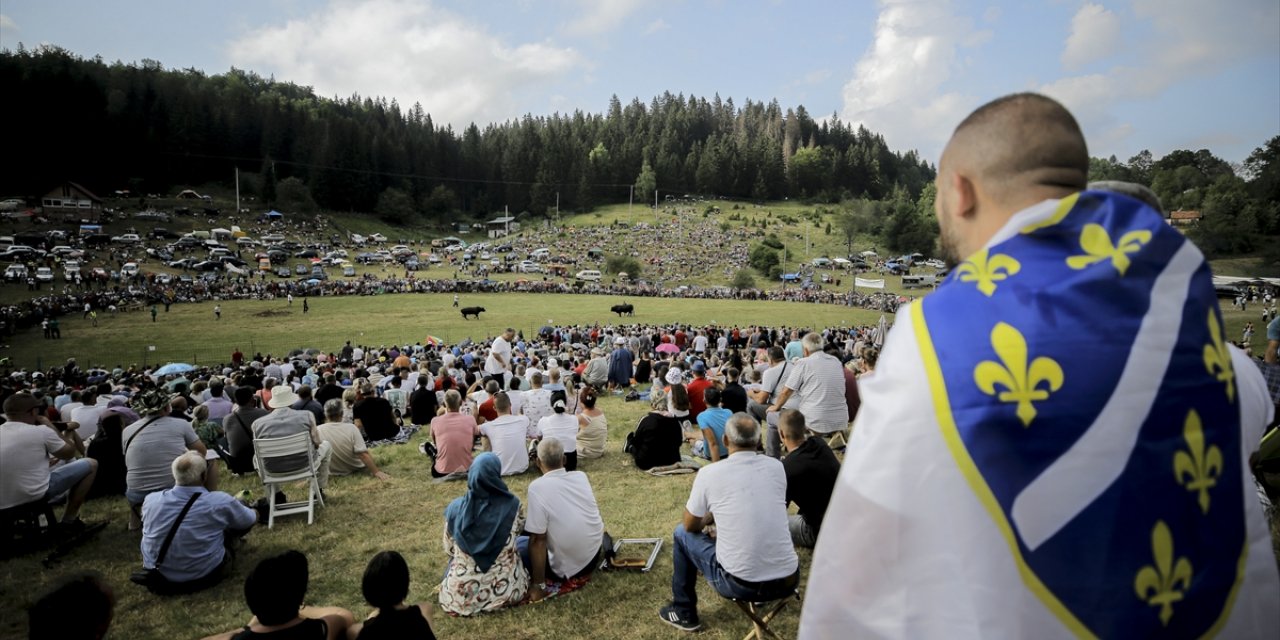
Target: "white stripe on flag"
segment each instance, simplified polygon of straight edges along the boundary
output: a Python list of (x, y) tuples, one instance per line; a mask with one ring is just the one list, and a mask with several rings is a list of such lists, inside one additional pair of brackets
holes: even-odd
[(1131, 456), (1141, 428), (1155, 402), (1181, 329), (1181, 321), (1191, 278), (1204, 260), (1200, 251), (1189, 241), (1184, 243), (1154, 283), (1150, 307), (1143, 319), (1124, 369), (1115, 389), (1097, 419), (1066, 453), (1057, 459), (1015, 498), (1011, 514), (1019, 534), (1028, 548), (1033, 551), (1050, 538), (1101, 495), (1121, 475)]

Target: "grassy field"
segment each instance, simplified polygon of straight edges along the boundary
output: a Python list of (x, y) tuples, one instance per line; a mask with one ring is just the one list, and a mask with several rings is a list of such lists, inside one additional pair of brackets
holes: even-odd
[(100, 316), (97, 327), (73, 313), (62, 322), (62, 340), (44, 340), (38, 329), (15, 336), (5, 354), (18, 365), (33, 367), (38, 361), (46, 367), (76, 356), (81, 366), (178, 362), (205, 364), (229, 361), (232, 350), (282, 354), (294, 348), (314, 347), (336, 352), (346, 340), (367, 345), (416, 343), (431, 335), (452, 343), (470, 337), (479, 341), (510, 326), (529, 335), (545, 324), (598, 323), (686, 323), (732, 325), (763, 324), (777, 326), (818, 327), (876, 323), (881, 313), (832, 305), (752, 301), (628, 298), (636, 307), (636, 317), (617, 318), (608, 308), (624, 299), (610, 296), (528, 294), (462, 294), (461, 305), (487, 308), (479, 320), (463, 321), (449, 293), (310, 298), (310, 312), (304, 315), (300, 298), (290, 307), (284, 299), (269, 301), (223, 301), (221, 321), (214, 321), (213, 302), (173, 305), (166, 315), (162, 306), (154, 324), (146, 311)]

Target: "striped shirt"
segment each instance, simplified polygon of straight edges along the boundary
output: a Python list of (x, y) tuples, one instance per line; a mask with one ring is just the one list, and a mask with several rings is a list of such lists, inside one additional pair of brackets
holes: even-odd
[(842, 365), (838, 359), (824, 352), (816, 352), (792, 364), (785, 386), (793, 391), (793, 395), (799, 396), (798, 410), (804, 415), (807, 428), (815, 432), (828, 433), (846, 428), (849, 418), (845, 397), (845, 380)]

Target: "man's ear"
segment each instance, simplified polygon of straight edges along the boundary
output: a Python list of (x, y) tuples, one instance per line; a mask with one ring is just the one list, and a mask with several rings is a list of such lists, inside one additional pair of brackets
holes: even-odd
[(949, 184), (953, 197), (954, 210), (947, 213), (958, 218), (970, 219), (976, 214), (977, 202), (976, 190), (972, 180), (959, 172), (952, 172), (949, 178)]

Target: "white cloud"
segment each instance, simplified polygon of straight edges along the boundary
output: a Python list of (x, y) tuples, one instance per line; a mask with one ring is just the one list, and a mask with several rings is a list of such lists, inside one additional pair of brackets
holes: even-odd
[(1204, 3), (1193, 0), (1133, 0), (1133, 9), (1137, 19), (1151, 23), (1152, 31), (1149, 42), (1138, 43), (1139, 58), (1131, 65), (1117, 65), (1103, 72), (1059, 78), (1033, 88), (1063, 102), (1076, 116), (1090, 141), (1091, 149), (1104, 154), (1108, 146), (1128, 136), (1133, 130), (1127, 123), (1118, 123), (1111, 114), (1117, 104), (1154, 99), (1176, 84), (1198, 76), (1210, 75), (1235, 62), (1253, 56), (1274, 55), (1275, 44), (1280, 38), (1280, 5), (1252, 0), (1223, 0), (1213, 3)]
[(0, 13), (0, 31), (14, 31), (18, 30), (18, 25), (8, 16)]
[(1061, 58), (1063, 65), (1069, 69), (1077, 69), (1094, 62), (1108, 58), (1118, 51), (1121, 43), (1120, 21), (1118, 16), (1101, 5), (1086, 3), (1078, 11), (1071, 21), (1071, 31)]
[(643, 32), (643, 35), (651, 35), (658, 32), (666, 30), (671, 28), (671, 25), (667, 23), (664, 19), (658, 18), (648, 25)]
[(993, 5), (986, 8), (983, 14), (983, 18), (984, 22), (991, 23), (997, 22), (1002, 17), (1002, 8), (995, 5)]
[(539, 87), (586, 63), (578, 52), (546, 42), (512, 43), (502, 41), (475, 23), (425, 1), (405, 0), (335, 0), (315, 14), (280, 25), (264, 27), (228, 44), (228, 54), (233, 64), (313, 87), (319, 95), (346, 97), (356, 93), (397, 99), (404, 110), (419, 101), (436, 122), (453, 124), (456, 129), (473, 121), (479, 123), (503, 120), (520, 114), (518, 92)]
[(978, 46), (990, 38), (990, 32), (975, 29), (972, 19), (955, 14), (950, 0), (881, 0), (881, 11), (876, 24), (873, 44), (856, 65), (854, 76), (844, 87), (842, 119), (855, 125), (864, 124), (868, 129), (882, 133), (891, 147), (901, 149), (919, 148), (926, 157), (936, 157), (951, 130), (978, 101), (976, 97), (944, 90), (951, 74), (963, 65), (958, 52), (961, 48)]
[(626, 18), (646, 4), (649, 0), (577, 0), (579, 15), (565, 26), (565, 32), (575, 36), (598, 35), (611, 31), (619, 26)]

